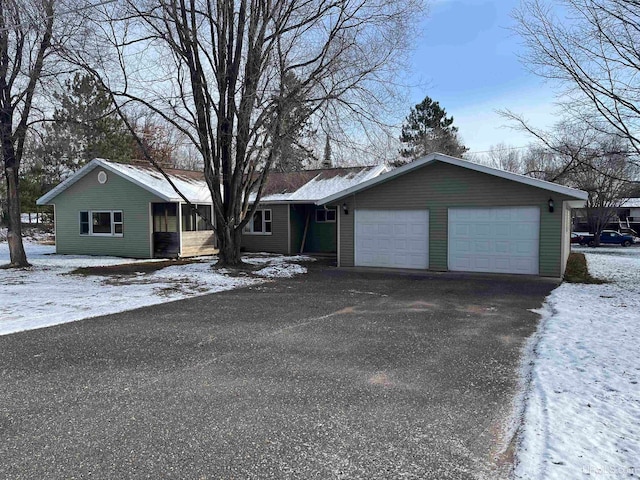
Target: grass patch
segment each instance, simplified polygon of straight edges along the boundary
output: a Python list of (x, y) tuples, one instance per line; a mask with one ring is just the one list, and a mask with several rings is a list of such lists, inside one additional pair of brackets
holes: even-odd
[(108, 266), (82, 267), (76, 269), (68, 273), (70, 275), (94, 275), (98, 276), (121, 275), (132, 275), (140, 273), (151, 273), (170, 266), (186, 265), (200, 262), (200, 260), (192, 259), (175, 259), (171, 260), (150, 262), (142, 262)]
[(600, 284), (607, 283), (606, 281), (593, 277), (589, 273), (585, 256), (583, 253), (572, 252), (569, 256), (564, 276), (564, 280), (570, 283)]

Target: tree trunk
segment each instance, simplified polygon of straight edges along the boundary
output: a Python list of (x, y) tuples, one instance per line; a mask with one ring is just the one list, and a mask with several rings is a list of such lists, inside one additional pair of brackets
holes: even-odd
[(18, 173), (15, 166), (7, 165), (7, 156), (5, 156), (5, 172), (7, 188), (7, 205), (8, 229), (7, 238), (10, 256), (10, 267), (22, 268), (30, 266), (27, 259), (22, 240), (21, 223), (21, 212), (19, 196), (19, 186)]
[(220, 228), (217, 230), (218, 234), (219, 248), (219, 255), (218, 266), (236, 266), (242, 264), (242, 261), (240, 249), (241, 245), (241, 233), (233, 228), (233, 226), (225, 226), (224, 228)]

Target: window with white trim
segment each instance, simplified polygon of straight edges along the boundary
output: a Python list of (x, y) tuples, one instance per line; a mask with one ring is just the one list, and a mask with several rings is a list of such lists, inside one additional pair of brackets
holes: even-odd
[(248, 234), (265, 235), (272, 235), (272, 213), (270, 209), (257, 209), (252, 218), (247, 224), (244, 229), (244, 233)]
[(336, 223), (336, 208), (324, 209), (319, 209), (315, 211), (315, 219), (316, 223)]
[(123, 236), (123, 212), (119, 210), (114, 211), (108, 210), (98, 210), (94, 211), (80, 211), (79, 217), (80, 235), (99, 236)]

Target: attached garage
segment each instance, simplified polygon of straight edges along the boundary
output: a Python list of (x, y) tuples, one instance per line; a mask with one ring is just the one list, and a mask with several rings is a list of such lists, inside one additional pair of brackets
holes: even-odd
[(355, 261), (355, 266), (386, 267), (395, 268), (424, 269), (428, 268), (428, 210), (402, 210), (398, 211), (361, 209), (354, 212), (356, 229), (355, 236), (356, 240)]
[(448, 210), (448, 269), (454, 271), (524, 274), (538, 275), (539, 271), (539, 241), (540, 211), (539, 207), (500, 207), (498, 208), (453, 208)]
[(338, 214), (338, 263), (340, 267), (369, 266), (386, 268), (521, 274), (562, 277), (570, 249), (570, 210), (583, 206), (587, 196), (586, 192), (473, 163), (445, 155), (435, 153), (321, 200), (316, 204), (336, 206)]

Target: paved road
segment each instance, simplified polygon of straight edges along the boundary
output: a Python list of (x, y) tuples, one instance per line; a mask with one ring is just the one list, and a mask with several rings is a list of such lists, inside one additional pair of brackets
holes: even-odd
[(345, 271), (316, 267), (308, 275), (256, 287), (222, 293), (39, 330), (0, 337), (0, 478), (48, 479), (63, 478), (385, 479), (404, 478), (437, 479), (500, 478), (507, 468), (496, 458), (502, 424), (509, 413), (522, 343), (535, 329), (537, 317), (527, 310), (538, 307), (555, 283), (541, 279), (441, 274), (418, 276)]

